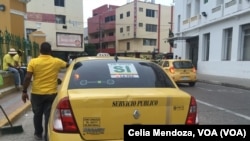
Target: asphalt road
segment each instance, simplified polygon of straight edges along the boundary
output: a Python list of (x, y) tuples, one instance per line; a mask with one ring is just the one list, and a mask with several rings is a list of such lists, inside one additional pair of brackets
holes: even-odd
[[(250, 90), (247, 90), (230, 87), (225, 87), (225, 86), (202, 83), (198, 82), (195, 87), (190, 87), (187, 85), (180, 85), (180, 88), (185, 91), (196, 97), (198, 105), (199, 121), (200, 125), (212, 125), (216, 124), (231, 125), (250, 125)], [(32, 119), (33, 113), (30, 109), (14, 123), (14, 126), (22, 125), (24, 132), (20, 134), (16, 134), (4, 135), (0, 136), (0, 141), (34, 141), (33, 134), (33, 126)]]
[(198, 105), (198, 109), (200, 125), (201, 124), (250, 124), (250, 91), (248, 90), (240, 89), (236, 88), (210, 84), (204, 83), (197, 83), (197, 85), (196, 86), (192, 88), (185, 85), (180, 85), (180, 88), (185, 91), (196, 97)]

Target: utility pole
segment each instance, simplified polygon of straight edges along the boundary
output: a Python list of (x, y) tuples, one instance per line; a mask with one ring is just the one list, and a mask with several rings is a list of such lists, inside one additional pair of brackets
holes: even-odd
[(102, 53), (102, 19), (100, 15), (99, 20), (99, 39), (100, 49), (100, 53)]
[[(171, 21), (170, 26), (171, 34), (173, 34), (173, 5), (171, 5)], [(172, 47), (174, 46), (170, 46), (170, 53), (172, 53)], [(171, 39), (173, 37), (172, 35)]]

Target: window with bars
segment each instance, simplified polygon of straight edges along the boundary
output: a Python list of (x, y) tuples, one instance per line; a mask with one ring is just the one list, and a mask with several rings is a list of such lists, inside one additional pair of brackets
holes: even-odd
[(149, 32), (157, 32), (157, 25), (151, 24), (146, 24), (146, 31)]
[(231, 28), (227, 28), (229, 29), (225, 29), (224, 32), (223, 43), (224, 41), (223, 45), (222, 60), (231, 60), (231, 56), (232, 42), (233, 29)]
[(130, 18), (130, 11), (129, 11), (126, 13), (128, 18), (129, 16)]
[(141, 6), (139, 9), (140, 12), (143, 12), (143, 8)]
[(146, 9), (146, 17), (157, 17), (157, 11), (155, 10), (150, 9)]
[(126, 31), (130, 31), (130, 26), (127, 26), (126, 29)]
[(123, 28), (120, 28), (120, 33), (123, 33)]
[(56, 15), (55, 17), (57, 25), (58, 24), (65, 24), (66, 22), (66, 16), (64, 15)]
[(123, 19), (123, 14), (120, 14), (120, 19)]
[(203, 61), (209, 61), (209, 57), (210, 43), (210, 33), (206, 33), (208, 34), (204, 34), (203, 37), (203, 45), (204, 43), (203, 48)]
[(57, 6), (64, 7), (65, 5), (65, 0), (54, 0), (54, 5)]
[(242, 43), (241, 47), (240, 51), (241, 50), (240, 54), (241, 60), (246, 61), (250, 61), (250, 54), (249, 56), (250, 52), (250, 24), (245, 24), (247, 25), (243, 25), (241, 28)]
[(115, 21), (115, 15), (111, 15), (113, 16), (109, 16), (105, 17), (105, 23), (113, 21)]
[(126, 50), (130, 50), (130, 42), (127, 42)]
[(143, 45), (148, 46), (156, 46), (156, 39), (143, 39)]

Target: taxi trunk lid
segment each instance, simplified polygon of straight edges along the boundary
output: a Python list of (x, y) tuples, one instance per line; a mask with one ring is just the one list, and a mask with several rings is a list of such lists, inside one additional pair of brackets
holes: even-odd
[(189, 112), (191, 96), (184, 92), (177, 89), (165, 88), (149, 89), (147, 90), (138, 88), (134, 89), (129, 89), (122, 88), (118, 89), (112, 89), (112, 91), (105, 89), (96, 89), (74, 90), (69, 90), (68, 93), (70, 103), (75, 120), (80, 133), (82, 137), (87, 140), (112, 139), (112, 140), (119, 139), (123, 139), (123, 127), (126, 123), (127, 125), (134, 124), (185, 124), (187, 119), (188, 112)]

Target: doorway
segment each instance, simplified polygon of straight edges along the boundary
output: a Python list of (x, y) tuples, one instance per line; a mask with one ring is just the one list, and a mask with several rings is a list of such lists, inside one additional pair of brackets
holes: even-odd
[(187, 51), (190, 60), (191, 60), (197, 70), (198, 66), (197, 68), (198, 60), (198, 49), (199, 37), (197, 36), (198, 37), (193, 37), (186, 40), (187, 43), (189, 43), (189, 49), (187, 50), (188, 52)]

